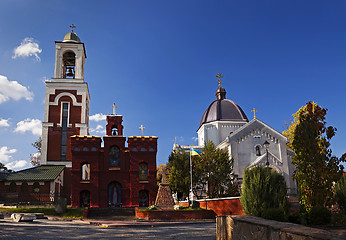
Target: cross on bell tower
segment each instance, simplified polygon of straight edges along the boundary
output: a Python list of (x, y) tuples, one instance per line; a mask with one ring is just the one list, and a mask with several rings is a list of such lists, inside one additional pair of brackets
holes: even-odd
[(73, 25), (75, 24), (71, 24), (69, 27), (71, 28), (71, 32), (73, 33), (73, 28), (75, 28), (77, 27)]

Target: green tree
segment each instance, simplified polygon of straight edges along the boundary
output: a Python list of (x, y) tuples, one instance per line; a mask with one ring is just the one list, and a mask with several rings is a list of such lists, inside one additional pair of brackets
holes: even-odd
[(7, 168), (4, 164), (0, 162), (0, 171), (6, 172), (10, 173), (14, 171), (12, 170)]
[(32, 146), (36, 149), (37, 149), (37, 152), (33, 154), (30, 154), (30, 162), (33, 166), (37, 166), (40, 165), (41, 152), (41, 148), (42, 140), (40, 136), (33, 144), (32, 142)]
[(236, 194), (237, 187), (234, 183), (233, 174), (232, 176), (233, 168), (233, 159), (229, 157), (227, 149), (220, 149), (216, 148), (213, 142), (209, 141), (210, 142), (206, 143), (202, 151), (201, 157), (194, 159), (193, 163), (194, 181), (196, 186), (194, 190), (196, 195), (202, 189), (206, 189), (205, 187), (207, 184), (208, 188), (207, 194), (209, 198), (223, 197)]
[(333, 199), (333, 182), (338, 181), (342, 175), (343, 167), (341, 164), (345, 159), (344, 157), (340, 158), (333, 156), (330, 148), (330, 141), (336, 132), (336, 128), (330, 126), (326, 128), (326, 123), (325, 118), (327, 110), (312, 102), (308, 102), (305, 106), (301, 107), (294, 115), (294, 120), (286, 131), (283, 134), (289, 139), (288, 147), (295, 151), (295, 155), (292, 159), (292, 162), (295, 166), (296, 170), (294, 177), (297, 181), (300, 205), (308, 212), (312, 207), (329, 205)]
[(336, 200), (341, 210), (345, 213), (346, 213), (346, 176), (343, 176), (337, 183), (335, 186), (335, 194)]
[(5, 165), (0, 162), (0, 170), (7, 171), (7, 167), (5, 167)]
[(280, 209), (283, 213), (287, 213), (288, 205), (286, 196), (287, 192), (286, 183), (284, 177), (280, 174), (270, 168), (259, 166), (244, 170), (243, 184), (241, 192), (241, 201), (244, 212), (247, 214), (260, 217), (263, 217), (263, 214), (270, 209)]
[(170, 186), (171, 190), (178, 193), (178, 196), (182, 196), (182, 195), (186, 197), (189, 195), (190, 185), (190, 173), (189, 154), (184, 151), (185, 150), (179, 149), (177, 149), (172, 151), (169, 157), (167, 165), (167, 170), (171, 173), (167, 176), (167, 180)]

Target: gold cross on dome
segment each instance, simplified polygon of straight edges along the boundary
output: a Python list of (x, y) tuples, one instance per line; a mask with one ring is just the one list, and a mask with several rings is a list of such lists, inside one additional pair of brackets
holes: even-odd
[(76, 28), (76, 25), (75, 27), (73, 23), (72, 25), (68, 26), (71, 28), (71, 32), (73, 32), (73, 28)]
[(113, 110), (113, 115), (116, 115), (115, 108), (116, 110), (117, 106), (115, 104), (114, 102), (112, 106)]
[(256, 118), (256, 112), (259, 112), (255, 110), (255, 108), (252, 109), (254, 110), (250, 111), (254, 113), (254, 118)]
[(218, 79), (217, 81), (219, 82), (219, 87), (221, 87), (221, 82), (223, 81), (220, 79), (225, 77), (223, 76), (218, 72), (218, 73), (215, 77), (219, 78)]

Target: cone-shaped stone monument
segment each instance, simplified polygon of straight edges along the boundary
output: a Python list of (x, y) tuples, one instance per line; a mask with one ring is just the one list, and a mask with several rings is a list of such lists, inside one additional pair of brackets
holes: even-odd
[(174, 201), (172, 195), (171, 190), (168, 183), (166, 181), (166, 174), (168, 174), (168, 172), (164, 169), (162, 169), (161, 172), (162, 176), (162, 180), (159, 186), (159, 188), (155, 203), (155, 204), (159, 209), (166, 210), (173, 210), (174, 206)]

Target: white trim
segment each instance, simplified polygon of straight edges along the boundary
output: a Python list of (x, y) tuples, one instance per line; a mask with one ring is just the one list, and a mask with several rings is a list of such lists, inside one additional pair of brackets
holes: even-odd
[(77, 99), (75, 98), (77, 97), (72, 94), (68, 92), (63, 92), (59, 94), (55, 97), (54, 102), (49, 102), (49, 105), (58, 105), (59, 103), (59, 99), (64, 96), (67, 96), (71, 98), (72, 100), (73, 106), (82, 106), (82, 103), (78, 103)]
[(42, 122), (42, 127), (52, 127), (55, 125), (52, 123), (46, 122)]
[(70, 168), (72, 168), (72, 162), (70, 161), (47, 161), (47, 165), (65, 165), (65, 167)]

